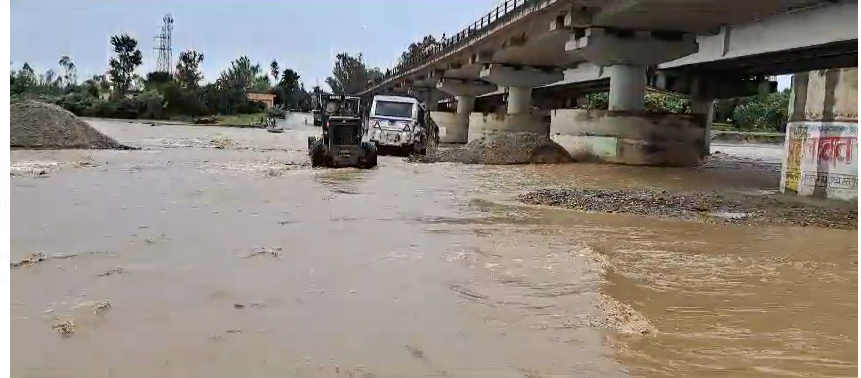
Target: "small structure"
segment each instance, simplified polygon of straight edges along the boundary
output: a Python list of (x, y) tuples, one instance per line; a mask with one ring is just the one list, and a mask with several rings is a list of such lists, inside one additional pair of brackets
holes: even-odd
[(270, 109), (274, 106), (275, 94), (257, 93), (247, 93), (247, 98), (252, 101), (257, 101), (262, 102), (266, 105), (266, 109)]

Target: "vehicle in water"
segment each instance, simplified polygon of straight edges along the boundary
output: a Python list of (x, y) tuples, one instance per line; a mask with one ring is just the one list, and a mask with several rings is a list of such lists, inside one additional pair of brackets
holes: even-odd
[(360, 97), (354, 97), (321, 93), (319, 96), (322, 137), (308, 137), (308, 151), (312, 167), (346, 167), (371, 168), (377, 166), (377, 150), (375, 145), (370, 142), (363, 141), (363, 126), (360, 114), (361, 102)]
[(314, 109), (312, 110), (313, 124), (315, 126), (321, 126), (322, 124), (322, 113), (320, 109)]
[(413, 97), (404, 96), (378, 95), (373, 98), (367, 122), (368, 140), (375, 143), (381, 154), (391, 153), (402, 155), (418, 154), (423, 155), (427, 152), (427, 129), (426, 110), (423, 104)]

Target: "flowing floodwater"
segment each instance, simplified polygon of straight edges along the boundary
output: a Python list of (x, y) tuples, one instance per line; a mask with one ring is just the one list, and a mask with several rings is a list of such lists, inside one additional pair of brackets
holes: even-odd
[[(13, 261), (35, 252), (45, 253), (47, 261), (11, 270), (12, 375), (18, 377), (393, 377), (416, 376), (491, 377), (756, 376), (855, 376), (857, 369), (857, 231), (718, 225), (609, 214), (588, 214), (513, 205), (510, 197), (524, 190), (557, 186), (666, 188), (676, 190), (765, 190), (777, 187), (774, 172), (716, 167), (693, 170), (590, 165), (490, 167), (443, 164), (410, 164), (398, 158), (381, 158), (377, 170), (311, 169), (305, 162), (305, 137), (317, 131), (300, 119), (288, 121), (286, 133), (211, 127), (157, 126), (92, 120), (93, 124), (119, 140), (145, 147), (139, 151), (13, 151), (12, 206), (11, 245)], [(52, 331), (52, 325), (72, 319), (76, 331), (66, 338)], [(767, 148), (753, 153), (767, 160), (780, 155)], [(111, 308), (92, 308), (104, 300)]]

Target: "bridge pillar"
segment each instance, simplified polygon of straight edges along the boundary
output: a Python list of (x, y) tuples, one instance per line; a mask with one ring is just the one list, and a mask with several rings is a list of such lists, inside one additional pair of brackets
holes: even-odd
[(786, 131), (779, 189), (784, 193), (858, 202), (858, 67), (848, 67), (796, 73), (792, 77), (792, 89), (789, 104), (789, 120)]
[(549, 135), (549, 124), (546, 120), (546, 112), (532, 110), (532, 89), (563, 80), (563, 73), (557, 69), (538, 69), (531, 67), (519, 67), (496, 64), (487, 64), (480, 74), (481, 78), (502, 87), (507, 88), (507, 110), (505, 114), (497, 114), (491, 120), (484, 116), (482, 126), (470, 129), (469, 138), (471, 140), (498, 133), (519, 132), (535, 133), (547, 136)]
[(701, 156), (705, 156), (710, 155), (711, 130), (714, 114), (714, 99), (707, 96), (695, 96), (691, 98), (691, 113), (701, 115), (704, 117), (703, 145), (702, 148)]
[(532, 101), (532, 87), (508, 87), (508, 99), (507, 114), (524, 114), (528, 112)]
[(470, 113), (472, 112), (476, 97), (496, 90), (496, 86), (485, 82), (443, 78), (437, 83), (437, 89), (441, 91), (455, 96), (457, 101), (457, 110), (452, 118), (449, 113), (437, 112), (433, 112), (432, 116), (440, 129), (440, 141), (443, 143), (465, 143), (468, 141)]
[(698, 52), (697, 36), (692, 34), (664, 32), (621, 30), (593, 27), (574, 37), (565, 46), (566, 52), (600, 66), (608, 67), (610, 78), (609, 110), (638, 111), (642, 110), (646, 84), (646, 67), (680, 58)]
[(643, 109), (646, 83), (646, 67), (641, 65), (619, 64), (608, 67), (610, 78), (609, 102), (608, 109), (614, 110), (639, 111)]
[[(647, 80), (647, 68), (694, 53), (698, 50), (696, 35), (662, 31), (640, 31), (593, 27), (577, 30), (565, 47), (566, 52), (601, 67), (606, 67), (610, 78), (609, 110), (558, 109), (553, 111), (551, 118), (551, 138), (563, 147), (576, 159), (635, 165), (678, 166), (694, 166), (699, 164), (706, 151), (707, 123), (703, 114), (672, 114), (647, 112), (643, 110), (643, 105)], [(705, 112), (710, 101), (703, 97), (697, 112)]]

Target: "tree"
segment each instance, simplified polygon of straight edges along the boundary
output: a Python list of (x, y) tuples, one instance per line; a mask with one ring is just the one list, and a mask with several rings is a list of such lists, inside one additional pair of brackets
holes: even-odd
[(279, 66), (276, 60), (274, 60), (274, 58), (270, 64), (270, 72), (275, 82), (278, 82), (279, 75), (280, 71), (279, 70)]
[(264, 93), (268, 92), (271, 88), (271, 82), (268, 75), (257, 75), (252, 80), (251, 87), (248, 91), (255, 93)]
[(335, 94), (354, 94), (366, 86), (369, 80), (382, 75), (379, 68), (368, 69), (364, 61), (361, 53), (354, 57), (346, 53), (340, 53), (336, 55), (336, 62), (332, 72), (332, 76), (328, 77), (325, 81)]
[(276, 96), (276, 100), (288, 107), (293, 108), (297, 107), (301, 101), (302, 94), (301, 92), (305, 89), (300, 87), (300, 75), (291, 69), (286, 68), (280, 76), (281, 80), (277, 84), (275, 91)]
[(204, 78), (200, 70), (200, 65), (204, 58), (203, 54), (193, 50), (188, 50), (180, 53), (176, 68), (175, 76), (178, 83), (181, 88), (187, 90), (195, 90), (199, 88), (199, 82)]
[(77, 84), (76, 69), (75, 65), (69, 56), (62, 56), (59, 61), (60, 66), (64, 69), (63, 79), (66, 85), (67, 86)]
[(246, 56), (242, 56), (231, 63), (231, 67), (222, 72), (221, 76), (219, 79), (222, 83), (224, 85), (230, 88), (247, 92), (247, 91), (251, 90), (254, 79), (256, 77), (260, 74), (261, 70), (260, 66), (258, 64), (252, 65), (248, 57)]
[(114, 85), (115, 95), (122, 95), (126, 93), (132, 84), (134, 79), (134, 73), (137, 67), (142, 64), (142, 54), (137, 47), (138, 42), (128, 34), (124, 34), (111, 37), (111, 42), (116, 56), (110, 58), (108, 74), (111, 80)]
[(438, 42), (432, 35), (428, 35), (423, 37), (422, 41), (415, 43), (411, 43), (407, 50), (401, 54), (401, 56), (399, 59), (399, 64), (404, 64), (410, 61), (412, 58), (420, 56), (424, 52), (435, 46)]
[(13, 75), (9, 75), (14, 77), (10, 82), (10, 93), (14, 95), (23, 93), (27, 91), (36, 84), (36, 79), (34, 71), (29, 64), (25, 62), (20, 70), (19, 70)]

